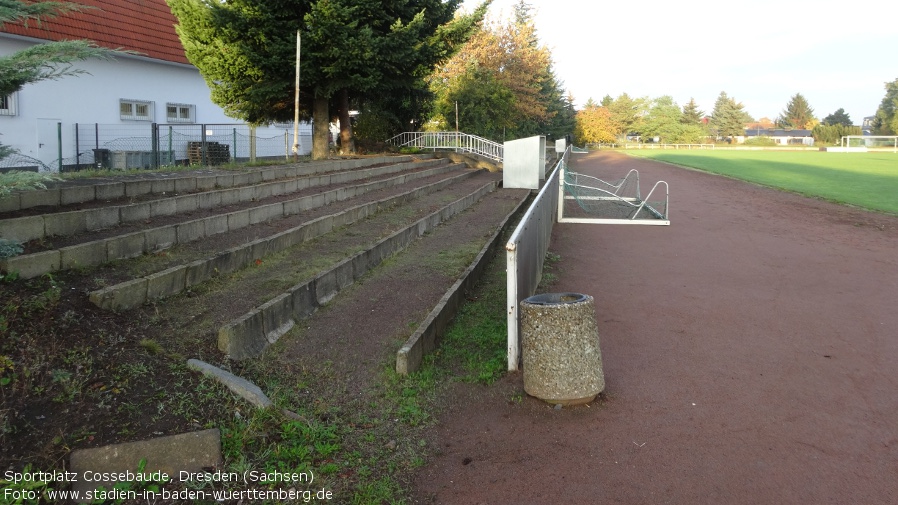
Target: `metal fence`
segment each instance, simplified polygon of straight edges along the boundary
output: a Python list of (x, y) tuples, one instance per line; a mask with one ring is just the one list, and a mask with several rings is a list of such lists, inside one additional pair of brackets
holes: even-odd
[[(292, 153), (292, 134), (288, 129), (255, 128), (245, 124), (153, 124), (147, 125), (121, 125), (75, 124), (75, 157), (66, 159), (64, 164), (75, 169), (87, 167), (107, 169), (136, 169), (175, 165), (218, 165), (233, 162), (253, 161), (259, 158), (289, 157)], [(300, 138), (304, 153), (311, 150), (311, 132), (305, 132)]]
[[(52, 154), (52, 161), (15, 153), (0, 160), (0, 171), (15, 169), (45, 171), (73, 171), (89, 169), (144, 169), (178, 165), (218, 165), (233, 162), (243, 162), (292, 156), (293, 134), (292, 124), (286, 126), (254, 127), (244, 124), (124, 124), (74, 123), (68, 131), (66, 126), (58, 122), (55, 138), (43, 140), (51, 144), (45, 148)], [(300, 155), (311, 153), (312, 136), (311, 125), (302, 124), (300, 131)]]
[(568, 147), (557, 164), (506, 244), (507, 280), (508, 371), (518, 370), (521, 349), (519, 335), (519, 305), (521, 301), (534, 294), (541, 280), (544, 262), (549, 247), (552, 230), (557, 218), (559, 195), (559, 176), (562, 166), (566, 168), (572, 147)]
[(456, 152), (465, 152), (480, 155), (498, 162), (503, 161), (503, 145), (481, 137), (460, 132), (404, 132), (386, 141), (396, 147), (412, 147), (421, 149), (442, 150), (450, 150)]

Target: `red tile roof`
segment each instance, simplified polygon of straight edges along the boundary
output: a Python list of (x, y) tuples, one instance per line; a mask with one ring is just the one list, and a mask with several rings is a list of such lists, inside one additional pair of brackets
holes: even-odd
[(94, 41), (97, 45), (110, 48), (133, 50), (146, 57), (178, 63), (189, 63), (185, 56), (183, 48), (174, 28), (177, 20), (164, 0), (74, 0), (79, 4), (96, 7), (79, 13), (71, 13), (38, 22), (31, 20), (26, 28), (23, 23), (2, 25), (0, 32), (54, 41), (62, 40), (83, 39)]

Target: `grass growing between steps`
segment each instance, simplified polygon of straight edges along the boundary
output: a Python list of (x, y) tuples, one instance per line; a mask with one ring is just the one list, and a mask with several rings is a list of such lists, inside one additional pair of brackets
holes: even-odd
[[(299, 419), (287, 419), (275, 410), (259, 411), (241, 409), (223, 430), (223, 445), (227, 471), (257, 470), (308, 473), (315, 475), (313, 484), (302, 489), (316, 493), (322, 490), (331, 490), (337, 502), (355, 504), (408, 503), (410, 480), (438, 449), (432, 440), (431, 429), (453, 382), (473, 382), (489, 384), (501, 377), (506, 367), (505, 271), (503, 257), (493, 258), (484, 275), (448, 330), (438, 351), (426, 357), (422, 369), (408, 376), (397, 375), (392, 362), (384, 363), (378, 379), (358, 395), (350, 395), (339, 386), (341, 379), (328, 362), (286, 370), (275, 366), (276, 359), (258, 359), (241, 372), (265, 390), (278, 408), (286, 408), (296, 413)], [(458, 267), (471, 260), (465, 255), (459, 255)]]

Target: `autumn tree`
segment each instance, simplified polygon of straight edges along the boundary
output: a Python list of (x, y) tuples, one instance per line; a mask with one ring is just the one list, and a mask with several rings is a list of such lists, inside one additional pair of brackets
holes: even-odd
[[(492, 90), (505, 89), (511, 93), (510, 111), (503, 107), (496, 110), (477, 111), (473, 116), (483, 118), (490, 114), (508, 114), (507, 118), (490, 120), (489, 124), (506, 124), (506, 138), (516, 138), (571, 127), (572, 106), (565, 98), (561, 83), (553, 73), (549, 49), (539, 45), (529, 5), (522, 1), (516, 4), (513, 18), (505, 22), (493, 20), (485, 24), (458, 53), (438, 69), (430, 78), (431, 87), (437, 97), (434, 120), (445, 121), (445, 114), (441, 114), (449, 101), (446, 97), (458, 95), (458, 87), (471, 85), (470, 77), (484, 77), (484, 85)], [(461, 120), (461, 129), (468, 133), (483, 134), (475, 129), (480, 127)], [(465, 104), (459, 102), (460, 116)], [(493, 94), (497, 100), (501, 95)]]
[(800, 93), (796, 93), (787, 104), (785, 109), (781, 113), (777, 123), (782, 127), (789, 127), (797, 129), (811, 129), (818, 122), (814, 116), (814, 110), (810, 106), (806, 99)]
[(875, 134), (882, 135), (894, 135), (898, 134), (898, 78), (893, 81), (885, 83), (886, 94), (876, 112), (873, 126)]
[(574, 142), (581, 144), (614, 143), (620, 133), (620, 125), (616, 123), (610, 110), (606, 107), (598, 106), (593, 104), (586, 107), (576, 113), (574, 133)]
[[(448, 58), (468, 37), (485, 13), (486, 5), (482, 5), (472, 14), (455, 17), (461, 0), (412, 0), (401, 2), (366, 0), (229, 0), (223, 3), (200, 0), (167, 0), (178, 21), (177, 30), (188, 59), (199, 69), (210, 88), (212, 100), (232, 116), (254, 124), (291, 120), (294, 113), (295, 58), (297, 31), (302, 37), (301, 88), (302, 116), (314, 119), (313, 158), (322, 158), (327, 156), (327, 136), (331, 102), (342, 118), (341, 128), (349, 128), (348, 107), (353, 96), (400, 96), (418, 87), (418, 83), (440, 62)], [(351, 138), (351, 131), (344, 130), (341, 136)]]

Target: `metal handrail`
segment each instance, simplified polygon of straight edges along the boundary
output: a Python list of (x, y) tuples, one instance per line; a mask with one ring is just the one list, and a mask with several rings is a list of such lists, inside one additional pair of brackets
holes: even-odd
[(461, 132), (404, 132), (391, 138), (386, 142), (398, 147), (412, 147), (421, 149), (442, 150), (451, 150), (455, 152), (464, 152), (476, 154), (501, 163), (504, 155), (504, 146), (491, 140)]

